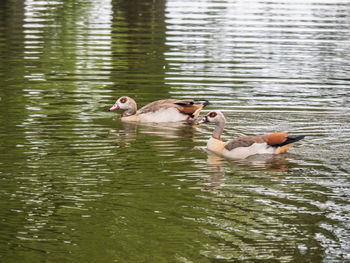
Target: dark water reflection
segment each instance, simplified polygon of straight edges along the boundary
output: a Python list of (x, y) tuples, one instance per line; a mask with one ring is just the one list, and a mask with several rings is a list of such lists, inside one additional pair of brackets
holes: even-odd
[[(206, 1), (194, 2), (178, 0), (164, 1), (2, 1), (0, 11), (0, 233), (0, 262), (238, 262), (342, 262), (350, 260), (349, 148), (350, 126), (349, 115), (350, 34), (349, 5), (346, 1)], [(307, 135), (289, 154), (278, 156), (256, 156), (240, 161), (229, 161), (206, 152), (204, 147), (213, 127), (205, 126), (121, 123), (119, 114), (109, 113), (108, 109), (120, 95), (130, 95), (141, 106), (154, 100), (168, 98), (198, 98), (210, 100), (212, 104), (205, 110), (218, 109), (224, 112), (228, 122), (223, 138), (282, 130)]]

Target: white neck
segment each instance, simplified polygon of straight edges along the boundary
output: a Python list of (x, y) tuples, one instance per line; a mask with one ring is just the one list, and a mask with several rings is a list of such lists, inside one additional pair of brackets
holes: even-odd
[(221, 136), (223, 132), (225, 125), (226, 121), (224, 117), (222, 117), (218, 119), (215, 123), (215, 128), (213, 132), (212, 137), (216, 139), (221, 140)]
[(127, 110), (123, 113), (123, 117), (130, 116), (136, 114), (137, 110), (137, 105), (135, 101), (131, 99), (130, 100), (129, 104), (130, 102), (130, 104)]

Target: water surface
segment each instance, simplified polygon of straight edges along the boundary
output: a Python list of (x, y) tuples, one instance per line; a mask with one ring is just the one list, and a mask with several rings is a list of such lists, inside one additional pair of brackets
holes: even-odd
[[(0, 182), (0, 261), (7, 262), (331, 262), (350, 261), (350, 205), (349, 201), (350, 113), (349, 85), (350, 63), (350, 7), (347, 1), (336, 0), (288, 1), (185, 1), (181, 0), (157, 1), (36, 1), (2, 1), (0, 12)], [(288, 154), (277, 156), (257, 156), (239, 161), (230, 161), (208, 153), (204, 148), (213, 126), (127, 124), (120, 121), (120, 113), (108, 112), (108, 108), (122, 95), (133, 97), (140, 107), (154, 100), (168, 98), (197, 98), (210, 100), (211, 104), (202, 113), (218, 108), (226, 115), (227, 123), (223, 138), (277, 131), (287, 131), (307, 137), (294, 146)]]

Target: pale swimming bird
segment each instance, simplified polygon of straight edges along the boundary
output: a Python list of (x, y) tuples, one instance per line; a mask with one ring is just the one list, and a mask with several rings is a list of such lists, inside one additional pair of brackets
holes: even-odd
[(222, 156), (233, 159), (243, 159), (256, 154), (277, 154), (284, 153), (291, 147), (293, 143), (304, 138), (306, 136), (299, 136), (295, 137), (289, 136), (289, 134), (284, 132), (272, 133), (255, 136), (245, 136), (236, 138), (226, 142), (222, 141), (221, 136), (225, 126), (226, 120), (223, 114), (219, 111), (210, 111), (198, 124), (209, 122), (215, 123), (215, 128), (212, 135), (207, 144), (207, 149)]
[(115, 103), (108, 111), (113, 111), (119, 109), (123, 109), (125, 110), (121, 117), (121, 120), (126, 121), (149, 122), (172, 122), (183, 121), (187, 120), (194, 121), (198, 116), (203, 107), (204, 107), (210, 103), (206, 100), (184, 100), (172, 99), (160, 100), (152, 102), (137, 110), (137, 105), (135, 101), (131, 98), (126, 96), (122, 96)]

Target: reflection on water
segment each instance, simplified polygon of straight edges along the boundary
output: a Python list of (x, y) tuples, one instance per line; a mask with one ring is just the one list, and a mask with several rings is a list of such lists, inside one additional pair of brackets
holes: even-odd
[(225, 170), (230, 172), (234, 171), (241, 172), (242, 170), (246, 172), (250, 175), (256, 174), (260, 175), (262, 171), (268, 174), (267, 176), (284, 176), (288, 169), (291, 164), (289, 158), (290, 154), (270, 155), (255, 155), (250, 157), (246, 159), (242, 159), (236, 160), (226, 159), (211, 152), (207, 150), (207, 162), (209, 169), (212, 173), (210, 182), (210, 186), (211, 186), (215, 189), (221, 188), (222, 184), (225, 184), (224, 180)]
[[(349, 119), (350, 29), (348, 0), (282, 1), (186, 1), (180, 0), (158, 1), (149, 0), (57, 1), (1, 1), (0, 16), (0, 223), (0, 261), (9, 262), (28, 261), (67, 262), (238, 262), (255, 261), (278, 262), (343, 262), (350, 259), (349, 190), (350, 123)], [(126, 94), (134, 98), (142, 106), (154, 100), (169, 98), (202, 98), (212, 102), (204, 112), (215, 109), (223, 111), (228, 120), (223, 136), (225, 140), (238, 136), (284, 131), (307, 136), (286, 154), (277, 156), (253, 156), (245, 160), (231, 161), (211, 154), (204, 149), (212, 130), (209, 126), (124, 123), (106, 110), (117, 98)]]
[[(138, 127), (142, 131), (140, 132), (144, 134), (155, 135), (161, 137), (170, 139), (179, 138), (193, 138), (194, 132), (196, 131), (197, 125), (192, 125), (192, 123), (183, 122), (161, 123), (148, 123), (126, 122), (122, 122), (123, 129), (121, 131), (127, 135), (135, 135)], [(111, 132), (117, 133), (121, 132), (118, 130), (112, 130)]]
[(210, 167), (215, 166), (220, 166), (226, 164), (230, 165), (232, 169), (240, 169), (240, 167), (250, 167), (254, 169), (261, 169), (266, 170), (270, 172), (285, 172), (289, 163), (288, 158), (290, 155), (289, 153), (276, 155), (264, 154), (251, 156), (245, 159), (231, 160), (233, 159), (226, 159), (208, 151), (208, 157), (207, 162)]
[[(128, 122), (124, 122), (120, 121), (117, 125), (121, 125), (120, 129), (114, 129), (110, 130), (111, 138), (115, 138), (115, 140), (119, 147), (131, 147), (133, 146), (132, 142), (138, 143), (138, 136), (142, 136), (143, 140), (142, 144), (148, 141), (150, 146), (154, 147), (161, 151), (171, 153), (178, 150), (183, 148), (184, 145), (187, 148), (192, 148), (191, 144), (187, 144), (196, 141), (195, 136), (199, 134), (197, 130), (198, 126), (190, 123), (185, 122), (171, 123), (148, 123)], [(182, 147), (177, 144), (179, 140), (184, 142)], [(175, 141), (174, 139), (179, 139)]]

